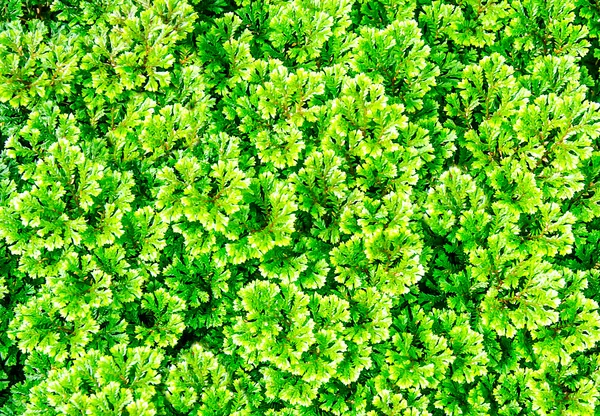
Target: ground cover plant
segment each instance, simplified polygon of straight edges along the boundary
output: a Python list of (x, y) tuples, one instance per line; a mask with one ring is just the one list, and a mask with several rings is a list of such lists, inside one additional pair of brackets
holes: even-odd
[(316, 415), (600, 415), (600, 79), (600, 2), (593, 0), (1, 0), (0, 11), (0, 415)]

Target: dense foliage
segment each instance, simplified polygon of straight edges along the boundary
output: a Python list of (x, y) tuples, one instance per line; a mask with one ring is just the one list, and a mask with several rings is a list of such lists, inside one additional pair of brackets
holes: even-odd
[(600, 415), (600, 78), (600, 2), (589, 0), (1, 0), (0, 11), (0, 415), (557, 415)]

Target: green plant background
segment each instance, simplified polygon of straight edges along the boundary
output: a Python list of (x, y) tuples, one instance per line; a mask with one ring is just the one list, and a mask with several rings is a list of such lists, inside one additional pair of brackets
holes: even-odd
[(595, 0), (418, 0), (1, 0), (0, 9), (0, 415), (557, 415), (600, 415), (600, 82), (600, 4)]

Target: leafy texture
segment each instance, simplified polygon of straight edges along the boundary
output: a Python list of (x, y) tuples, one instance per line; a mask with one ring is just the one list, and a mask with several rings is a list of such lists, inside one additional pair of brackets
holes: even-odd
[(458, 1), (334, 0), (3, 0), (0, 9), (0, 415), (221, 415), (225, 416), (394, 415), (600, 415), (600, 409), (600, 8), (595, 0)]

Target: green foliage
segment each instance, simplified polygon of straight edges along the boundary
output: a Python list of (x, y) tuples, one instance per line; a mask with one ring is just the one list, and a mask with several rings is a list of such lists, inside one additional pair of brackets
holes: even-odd
[(594, 0), (457, 1), (331, 0), (4, 0), (0, 6), (0, 415), (299, 415), (600, 415), (600, 9)]

